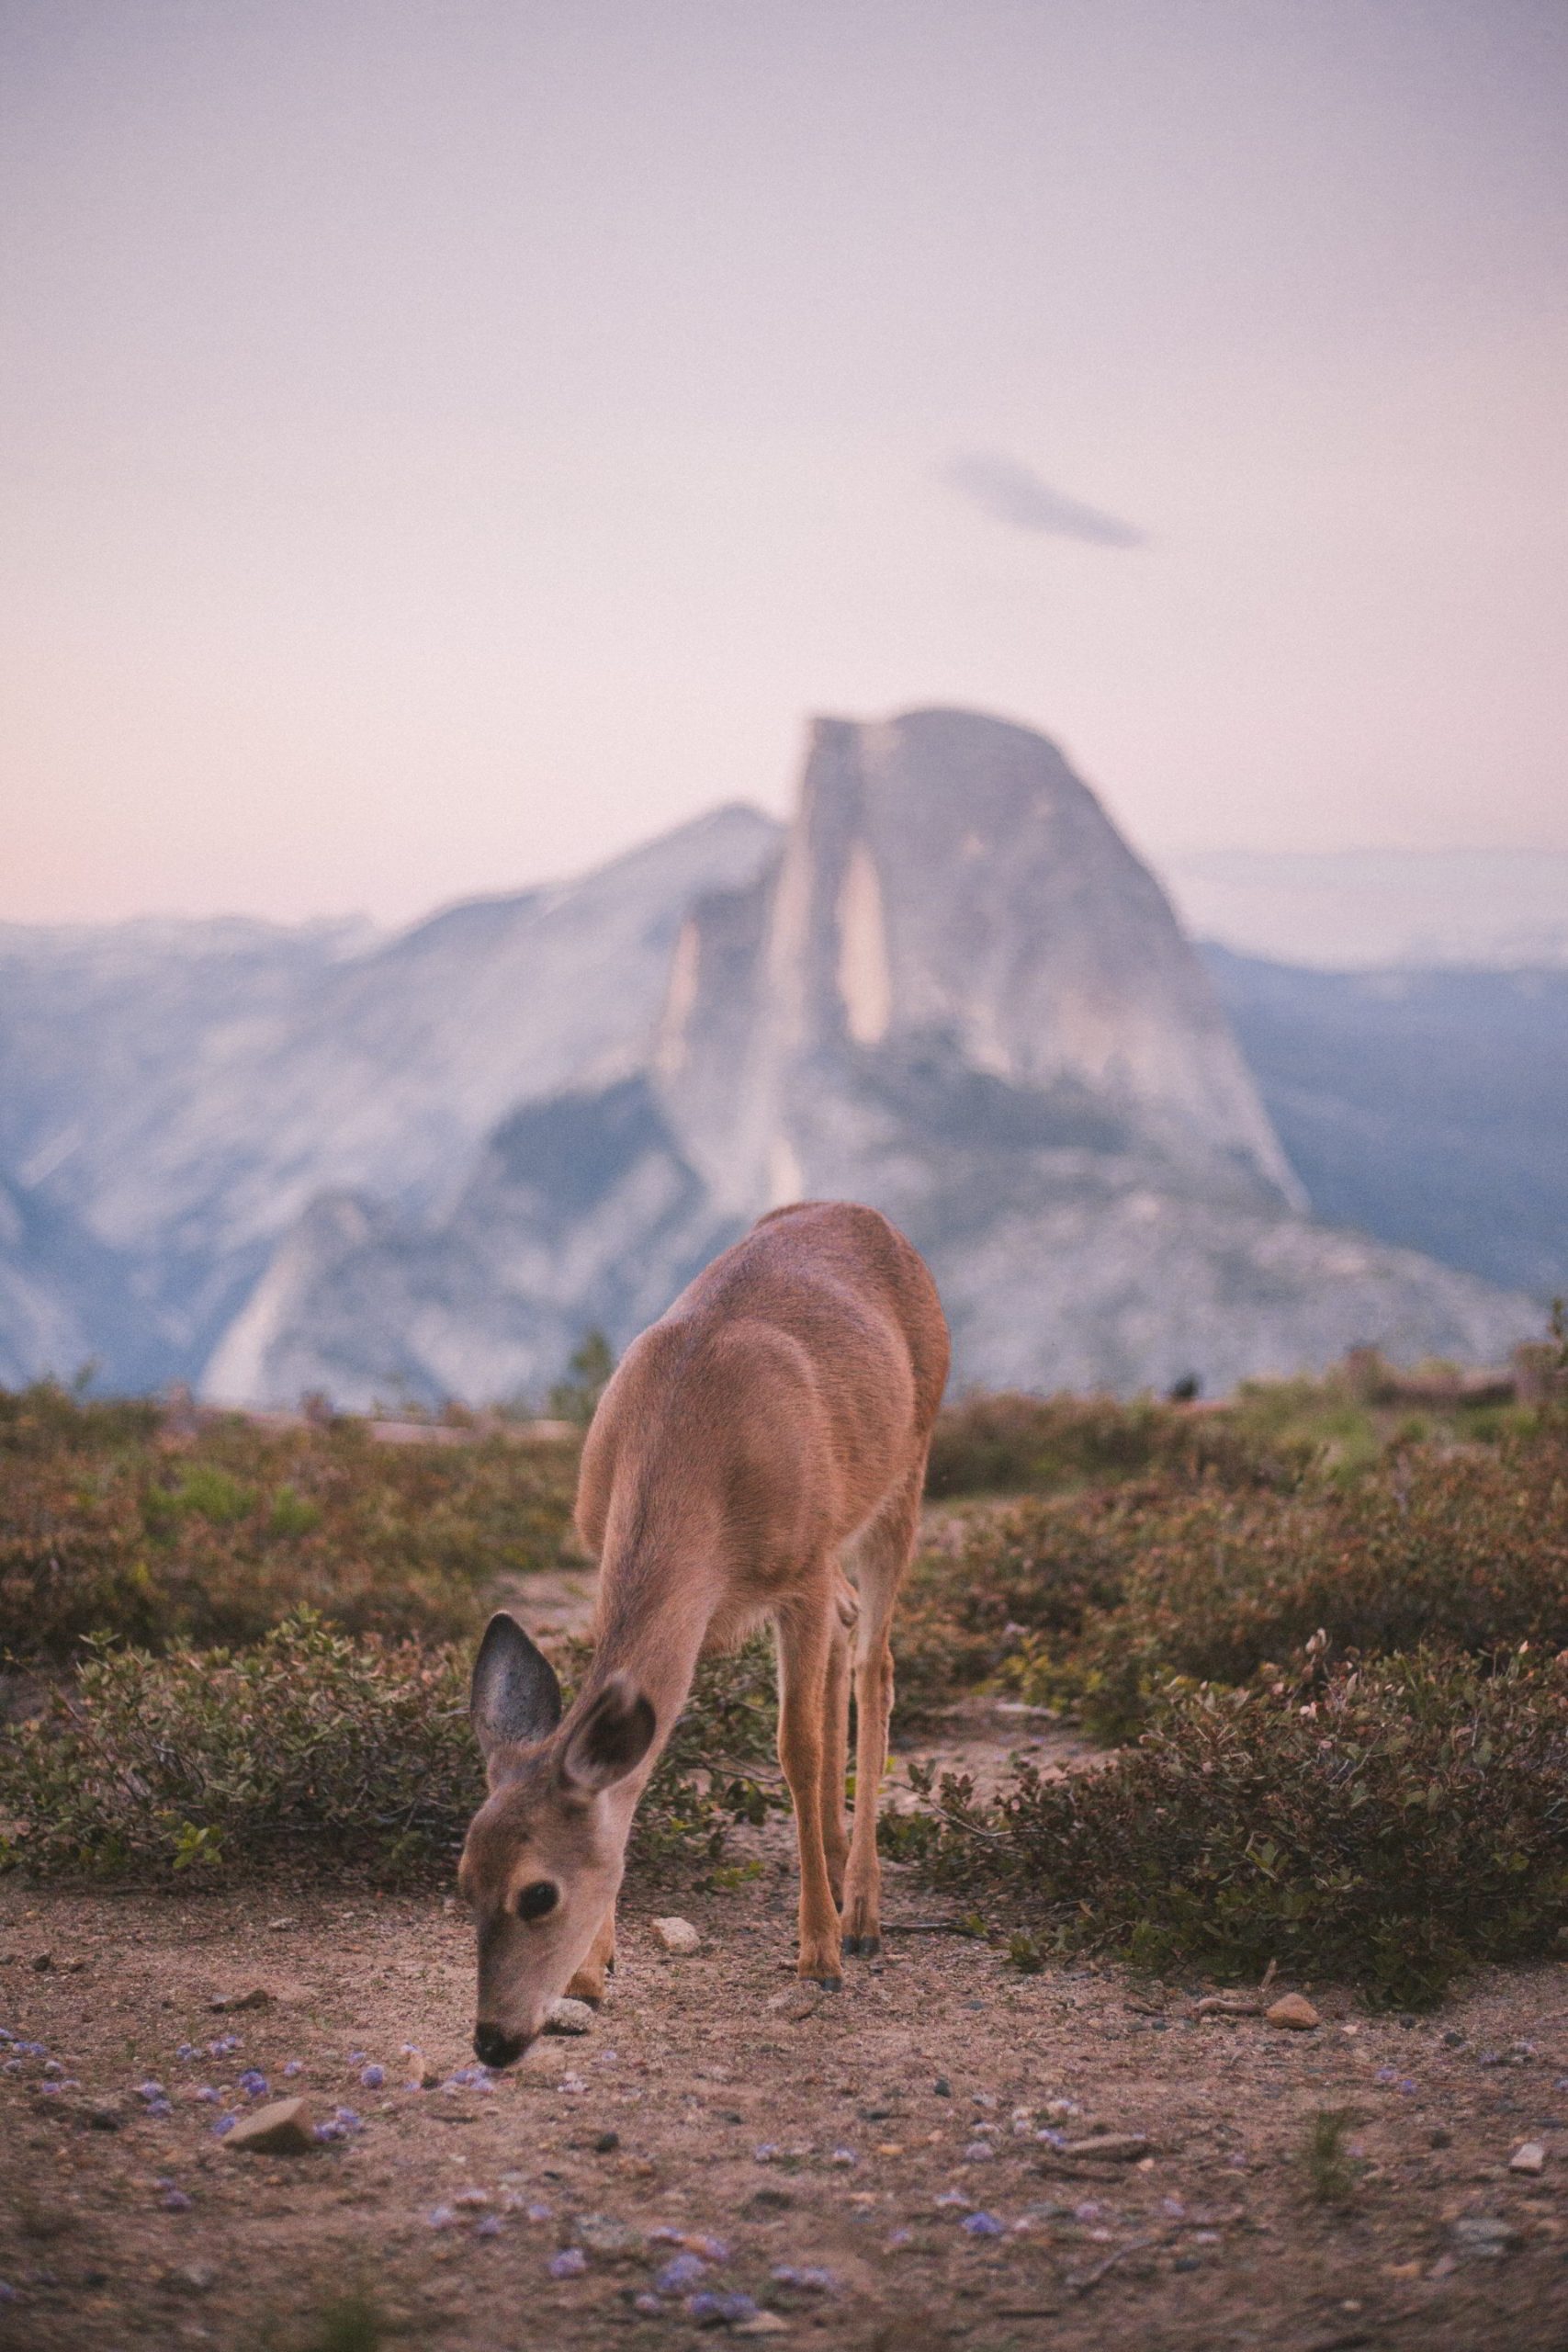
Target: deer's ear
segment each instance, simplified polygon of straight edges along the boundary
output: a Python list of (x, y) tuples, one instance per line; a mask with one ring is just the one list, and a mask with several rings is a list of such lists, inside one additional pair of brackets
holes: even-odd
[(476, 1657), (471, 1683), (470, 1719), (488, 1766), (501, 1747), (541, 1740), (553, 1732), (561, 1718), (562, 1702), (558, 1680), (548, 1660), (512, 1616), (502, 1611), (491, 1617)]
[(597, 1692), (569, 1733), (560, 1765), (562, 1781), (581, 1792), (598, 1792), (626, 1777), (641, 1762), (655, 1736), (656, 1718), (652, 1704), (626, 1675), (616, 1673)]

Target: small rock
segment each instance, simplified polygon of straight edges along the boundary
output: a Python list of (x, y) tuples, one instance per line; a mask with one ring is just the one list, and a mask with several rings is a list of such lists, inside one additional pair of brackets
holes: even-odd
[(612, 2130), (607, 2130), (598, 2134), (593, 2143), (593, 2152), (598, 2154), (608, 2154), (615, 2152), (620, 2147), (620, 2139), (618, 2132)]
[(270, 1933), (282, 1933), (291, 1931), (298, 1925), (294, 1917), (282, 1917), (266, 1922), (266, 1930)]
[(763, 2308), (733, 2327), (731, 2332), (741, 2336), (757, 2337), (788, 2332), (788, 2323), (778, 2314)]
[(1452, 2225), (1451, 2233), (1457, 2250), (1462, 2255), (1482, 2258), (1498, 2258), (1517, 2242), (1519, 2233), (1512, 2224), (1498, 2217), (1467, 2215), (1459, 2218)]
[(1264, 2007), (1261, 2001), (1242, 1996), (1214, 1995), (1202, 1997), (1197, 2002), (1195, 2014), (1201, 2018), (1241, 2018), (1262, 2015)]
[(38, 1954), (31, 1962), (31, 1966), (35, 1973), (44, 1973), (51, 1972), (55, 1965), (52, 1952), (46, 1951)]
[(208, 2293), (217, 2281), (217, 2270), (212, 2265), (202, 2262), (193, 2262), (167, 2269), (163, 2275), (163, 2284), (177, 2292), (198, 2295)]
[(1452, 2145), (1453, 2138), (1452, 2132), (1446, 2126), (1438, 2126), (1433, 2128), (1429, 2135), (1429, 2145), (1435, 2149), (1445, 2149)]
[(644, 2253), (645, 2242), (643, 2233), (615, 2217), (603, 2213), (588, 2212), (576, 2216), (571, 2224), (571, 2234), (574, 2243), (587, 2253), (605, 2260), (617, 2261), (640, 2259)]
[(299, 2154), (316, 2146), (316, 2127), (302, 2096), (270, 2102), (235, 2122), (224, 2136), (226, 2148), (258, 2154)]
[(1101, 2133), (1080, 2139), (1062, 2142), (1053, 2152), (1059, 2157), (1074, 2161), (1089, 2158), (1108, 2162), (1134, 2162), (1149, 2154), (1151, 2143), (1147, 2135), (1139, 2133)]
[(1519, 2145), (1510, 2159), (1509, 2169), (1512, 2173), (1534, 2176), (1541, 2174), (1544, 2169), (1547, 2153), (1544, 2143), (1539, 2141), (1527, 2141)]
[(593, 2029), (594, 2014), (589, 2004), (577, 1999), (562, 1996), (553, 2001), (547, 2012), (544, 2030), (547, 2035), (571, 2036), (586, 2034)]
[(651, 1931), (656, 1942), (663, 1951), (673, 1956), (684, 1956), (694, 1952), (700, 1947), (701, 1938), (696, 1928), (687, 1920), (677, 1917), (656, 1917), (651, 1923)]
[(113, 2099), (105, 2099), (89, 2104), (80, 2110), (80, 2119), (86, 2128), (102, 2132), (118, 2132), (123, 2127), (126, 2118), (126, 2111), (122, 2102)]
[(209, 2000), (209, 2011), (218, 2014), (227, 2014), (265, 2009), (273, 2006), (274, 1996), (267, 1989), (258, 1985), (240, 1994), (216, 1995)]
[(769, 2188), (753, 2192), (741, 2209), (743, 2216), (748, 2219), (768, 2219), (792, 2207), (795, 2201), (793, 2192), (786, 2189)]
[(1265, 2012), (1266, 2022), (1278, 2029), (1305, 2032), (1316, 2029), (1321, 2023), (1320, 2016), (1311, 2003), (1299, 1994), (1287, 1994), (1273, 2003)]

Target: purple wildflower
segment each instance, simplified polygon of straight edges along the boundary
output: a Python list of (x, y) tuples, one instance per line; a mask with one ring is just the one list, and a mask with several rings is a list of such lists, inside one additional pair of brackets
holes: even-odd
[(477, 2237), (488, 2239), (499, 2236), (502, 2232), (502, 2223), (499, 2217), (493, 2214), (485, 2216), (477, 2222), (473, 2234)]
[(682, 2293), (695, 2286), (705, 2274), (707, 2267), (701, 2257), (690, 2252), (683, 2252), (675, 2256), (659, 2273), (654, 2282), (657, 2290), (662, 2294)]
[(239, 2120), (238, 2114), (229, 2113), (220, 2117), (211, 2128), (214, 2136), (224, 2137), (231, 2131)]
[(1002, 2236), (1005, 2233), (1005, 2224), (996, 2216), (983, 2211), (970, 2213), (960, 2225), (963, 2231), (971, 2236), (988, 2239)]
[(581, 2247), (572, 2246), (562, 2250), (553, 2256), (547, 2267), (549, 2276), (554, 2278), (569, 2278), (582, 2275), (587, 2267), (587, 2258)]
[(722, 2265), (730, 2259), (732, 2250), (728, 2242), (719, 2237), (696, 2233), (687, 2233), (680, 2241), (688, 2250), (711, 2263)]
[(238, 2086), (251, 2100), (265, 2097), (269, 2086), (265, 2076), (256, 2069), (247, 2068), (238, 2076)]
[(838, 2283), (832, 2272), (821, 2266), (797, 2266), (784, 2264), (774, 2267), (772, 2275), (776, 2283), (818, 2291), (829, 2292), (835, 2290)]
[(362, 2086), (370, 2089), (378, 2089), (383, 2086), (386, 2078), (384, 2069), (379, 2064), (372, 2064), (364, 2067), (359, 2077)]
[(188, 2194), (175, 2187), (170, 2187), (164, 2193), (161, 2200), (164, 2210), (172, 2212), (185, 2212), (192, 2210), (193, 2200)]
[(304, 2071), (303, 2062), (296, 2058), (287, 2061), (281, 2072), (285, 2078), (295, 2078)]
[(434, 2230), (444, 2230), (454, 2226), (457, 2220), (457, 2212), (451, 2205), (440, 2204), (432, 2210), (426, 2217), (427, 2226)]

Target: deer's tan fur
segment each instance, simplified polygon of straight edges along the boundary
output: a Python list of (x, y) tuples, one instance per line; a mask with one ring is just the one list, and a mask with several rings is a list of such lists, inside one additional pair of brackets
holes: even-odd
[[(807, 1204), (773, 1212), (705, 1271), (629, 1351), (604, 1395), (585, 1444), (578, 1498), (578, 1529), (603, 1563), (593, 1664), (581, 1696), (563, 1721), (549, 1668), (509, 1618), (493, 1620), (476, 1668), (474, 1709), (492, 1792), (471, 1825), (459, 1875), (479, 1925), (479, 2050), (491, 2063), (507, 2063), (540, 2030), (552, 1998), (565, 1989), (596, 1999), (614, 1953), (614, 1905), (636, 1803), (684, 1704), (700, 1652), (730, 1645), (771, 1619), (780, 1660), (779, 1758), (794, 1798), (800, 1858), (799, 1972), (836, 1985), (843, 1950), (875, 1952), (880, 1943), (876, 1817), (892, 1696), (891, 1614), (913, 1544), (930, 1434), (947, 1374), (948, 1334), (933, 1283), (916, 1252), (877, 1212), (850, 1204)], [(851, 1665), (857, 1700), (856, 1806), (852, 1836), (844, 1816)], [(547, 1915), (524, 1919), (517, 1907), (544, 1901), (540, 1888), (555, 1890)]]

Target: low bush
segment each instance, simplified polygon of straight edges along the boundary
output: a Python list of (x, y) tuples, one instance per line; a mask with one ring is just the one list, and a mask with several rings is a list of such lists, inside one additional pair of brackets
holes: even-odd
[(1022, 1763), (994, 1804), (981, 1804), (967, 1779), (921, 1780), (931, 1810), (887, 1824), (888, 1845), (940, 1883), (996, 1900), (1060, 1944), (1099, 1944), (1153, 1970), (1196, 1963), (1223, 1975), (1258, 1976), (1270, 1962), (1310, 1977), (1346, 1976), (1401, 2006), (1429, 2005), (1467, 1962), (1520, 1960), (1551, 1951), (1568, 1923), (1568, 1657), (1536, 1665), (1520, 1650), (1490, 1670), (1470, 1659), (1428, 1652), (1329, 1670), (1315, 1652), (1299, 1685), (1277, 1679), (1237, 1690), (1177, 1689), (1140, 1744), (1104, 1768), (1051, 1780)]
[(977, 1494), (1047, 1493), (1090, 1482), (1101, 1483), (1159, 1473), (1188, 1480), (1211, 1475), (1229, 1484), (1285, 1484), (1299, 1478), (1319, 1453), (1323, 1440), (1317, 1430), (1292, 1427), (1290, 1416), (1256, 1416), (1236, 1405), (1196, 1413), (1146, 1397), (1124, 1403), (1112, 1397), (977, 1392), (945, 1408), (937, 1418), (928, 1466), (927, 1493), (936, 1500)]
[[(153, 1882), (184, 1872), (224, 1876), (307, 1856), (339, 1856), (384, 1878), (449, 1868), (484, 1783), (468, 1714), (468, 1653), (337, 1633), (303, 1611), (245, 1649), (167, 1652), (98, 1647), (73, 1679), (57, 1685), (42, 1715), (0, 1733), (0, 1861), (43, 1877), (86, 1875)], [(766, 1660), (755, 1645), (703, 1668), (689, 1710), (642, 1801), (637, 1850), (645, 1863), (717, 1854), (730, 1821), (758, 1818), (772, 1796), (772, 1724)], [(570, 1690), (573, 1660), (558, 1661)]]
[(164, 1439), (151, 1407), (83, 1404), (53, 1387), (0, 1396), (0, 1652), (28, 1659), (68, 1657), (90, 1634), (107, 1633), (148, 1646), (253, 1640), (293, 1608), (307, 1604), (344, 1629), (439, 1639), (468, 1634), (484, 1614), (487, 1584), (498, 1575), (554, 1565), (570, 1519), (576, 1466), (574, 1445), (519, 1443), (498, 1435), (472, 1444), (376, 1445), (356, 1422), (273, 1430), (227, 1419), (190, 1442)]
[(982, 1675), (999, 1678), (1027, 1698), (1075, 1709), (1100, 1737), (1127, 1737), (1145, 1720), (1152, 1695), (1171, 1674), (1239, 1684), (1323, 1630), (1331, 1652), (1395, 1653), (1435, 1642), (1479, 1655), (1524, 1641), (1555, 1649), (1568, 1644), (1568, 1428), (1558, 1415), (1492, 1448), (1425, 1445), (1393, 1455), (1351, 1486), (1313, 1477), (1283, 1492), (1165, 1478), (1025, 1501), (980, 1515), (917, 1566), (899, 1644), (903, 1687), (917, 1708)]

